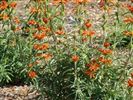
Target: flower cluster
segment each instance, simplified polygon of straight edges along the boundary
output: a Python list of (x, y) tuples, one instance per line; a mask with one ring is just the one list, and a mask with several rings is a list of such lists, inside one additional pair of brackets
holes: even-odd
[(129, 87), (133, 87), (133, 73), (131, 73), (131, 75), (132, 79), (128, 79), (128, 85)]

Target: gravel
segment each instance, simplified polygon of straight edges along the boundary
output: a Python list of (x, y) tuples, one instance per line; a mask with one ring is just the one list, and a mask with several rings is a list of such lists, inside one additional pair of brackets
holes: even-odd
[(25, 85), (23, 86), (16, 86), (4, 87), (0, 87), (0, 100), (36, 100), (39, 96), (40, 95), (37, 90), (33, 89), (33, 87)]

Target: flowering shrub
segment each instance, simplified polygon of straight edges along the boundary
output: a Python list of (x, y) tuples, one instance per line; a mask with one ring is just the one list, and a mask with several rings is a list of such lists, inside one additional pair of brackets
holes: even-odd
[[(32, 0), (27, 4), (25, 8), (26, 12), (25, 19), (15, 13), (17, 2), (5, 0), (0, 1), (0, 13), (1, 31), (0, 50), (1, 54), (0, 73), (0, 82), (2, 82), (2, 85), (9, 83), (22, 83), (28, 84), (32, 83), (39, 90), (42, 95), (41, 95), (40, 99), (45, 98), (52, 100), (132, 100), (133, 96), (132, 92), (133, 82), (133, 66), (132, 62), (133, 44), (132, 40), (133, 30), (133, 9), (132, 0), (123, 3), (123, 2), (116, 0), (101, 0), (97, 1), (89, 0)], [(102, 14), (98, 14), (101, 18), (96, 22), (95, 18), (92, 18), (89, 12), (88, 7), (93, 7), (93, 9), (97, 9)]]

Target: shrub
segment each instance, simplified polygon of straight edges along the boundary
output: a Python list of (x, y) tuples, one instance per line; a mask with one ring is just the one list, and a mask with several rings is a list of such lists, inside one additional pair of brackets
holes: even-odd
[[(26, 7), (26, 11), (27, 11), (25, 20), (15, 16), (14, 8), (16, 7), (16, 3), (12, 2), (1, 1), (1, 20), (3, 27), (1, 38), (0, 50), (1, 54), (0, 58), (1, 58), (0, 80), (2, 83), (2, 85), (9, 82), (12, 83), (24, 83), (28, 84), (32, 83), (39, 90), (41, 94), (40, 99), (46, 98), (50, 100), (118, 100), (132, 100), (132, 93), (133, 79), (131, 63), (133, 50), (132, 52), (132, 13), (132, 0), (125, 7), (120, 1), (114, 0), (102, 0), (98, 3), (90, 0), (75, 0), (71, 1), (65, 0), (34, 0), (30, 1)], [(90, 17), (87, 7), (94, 7), (94, 9), (98, 9), (102, 16), (101, 20), (99, 24), (94, 23), (94, 19)], [(120, 50), (124, 50), (125, 48), (129, 53), (125, 58)]]

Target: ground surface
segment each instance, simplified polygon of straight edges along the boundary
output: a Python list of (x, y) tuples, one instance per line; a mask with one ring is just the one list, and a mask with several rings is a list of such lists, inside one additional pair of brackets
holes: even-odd
[(39, 95), (36, 90), (33, 90), (33, 88), (26, 85), (24, 86), (13, 86), (0, 88), (0, 100), (36, 100), (36, 99)]

